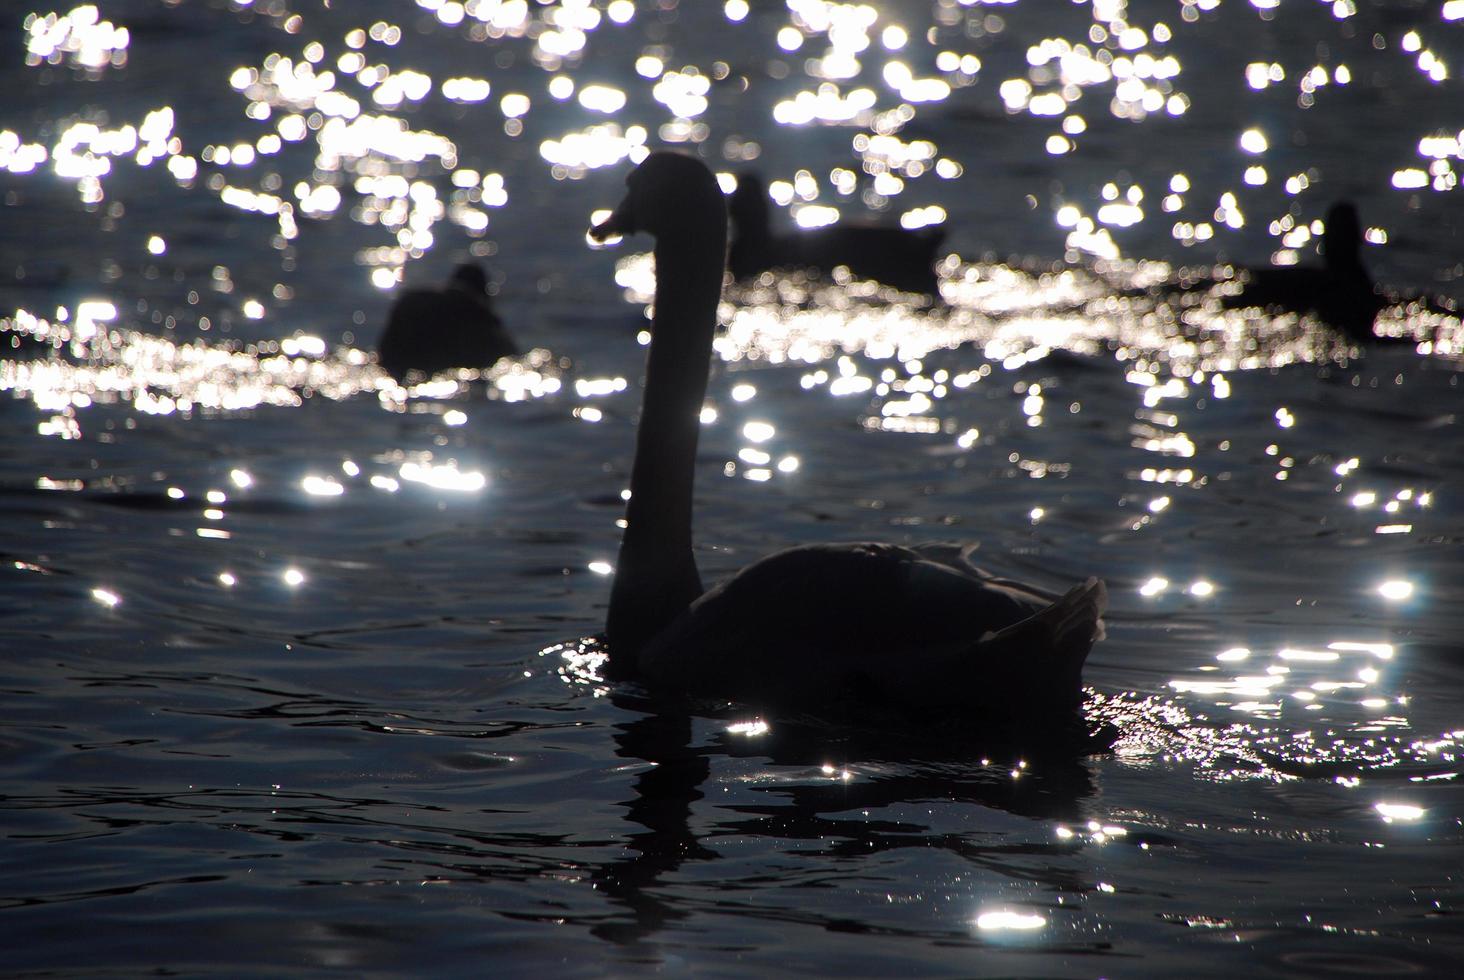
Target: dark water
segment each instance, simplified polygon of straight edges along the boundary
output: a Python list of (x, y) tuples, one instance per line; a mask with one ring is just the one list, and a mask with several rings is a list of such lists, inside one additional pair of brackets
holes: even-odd
[[(1459, 740), (1464, 739), (1459, 404), (1460, 158), (1464, 7), (1451, 3), (752, 3), (211, 3), (128, 0), (49, 22), (14, 7), (0, 69), (0, 313), (5, 316), (0, 470), (1, 930), (11, 973), (399, 973), (991, 975), (1448, 975), (1464, 951)], [(645, 264), (582, 243), (590, 212), (618, 201), (632, 146), (687, 139), (720, 172), (754, 166), (795, 202), (916, 222), (946, 215), (945, 308), (792, 281), (728, 295), (698, 473), (698, 558), (709, 581), (783, 545), (812, 540), (978, 541), (983, 564), (1054, 588), (1097, 572), (1114, 597), (1107, 638), (1090, 658), (1088, 715), (1120, 733), (1108, 754), (1035, 753), (953, 737), (840, 729), (720, 707), (672, 718), (594, 672), (638, 401), (640, 307), (621, 296), (646, 286)], [(1342, 196), (1358, 202), (1374, 276), (1400, 293), (1443, 298), (1384, 318), (1416, 343), (1358, 349), (1309, 317), (1225, 310), (1180, 295), (1177, 267), (1317, 261), (1315, 221)], [(533, 353), (476, 378), (402, 391), (368, 361), (394, 282), (429, 282), (474, 255), (492, 265), (505, 322)]]

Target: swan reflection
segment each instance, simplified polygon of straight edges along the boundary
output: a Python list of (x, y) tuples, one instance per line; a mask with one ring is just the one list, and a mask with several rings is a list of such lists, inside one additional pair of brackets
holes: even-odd
[[(633, 795), (621, 805), (630, 830), (622, 854), (587, 869), (589, 879), (611, 902), (609, 913), (590, 926), (597, 935), (626, 945), (652, 939), (696, 912), (667, 891), (694, 864), (735, 862), (746, 840), (773, 842), (791, 855), (824, 854), (877, 869), (900, 851), (946, 851), (964, 868), (993, 873), (1005, 882), (1030, 881), (1029, 887), (1080, 895), (1091, 889), (1078, 873), (1064, 870), (1051, 859), (1070, 852), (1074, 843), (1100, 844), (1124, 828), (1086, 813), (1094, 786), (1080, 757), (1086, 748), (1051, 747), (1030, 759), (1016, 757), (1014, 748), (933, 735), (917, 728), (896, 732), (767, 719), (708, 704), (703, 708), (644, 698), (632, 685), (607, 686), (599, 672), (608, 658), (593, 640), (541, 650), (576, 691), (609, 701), (619, 713), (614, 724), (616, 756), (650, 766), (632, 770)], [(1014, 831), (937, 834), (906, 806), (934, 799), (977, 807), (987, 814), (1010, 814)], [(1032, 929), (1020, 908), (994, 909), (985, 929)], [(1042, 831), (1035, 840), (1018, 828), (1032, 820), (1057, 822), (1057, 835)], [(979, 875), (973, 873), (963, 890), (979, 888)], [(819, 911), (809, 910), (811, 921), (824, 921)], [(962, 938), (955, 923), (949, 938)]]

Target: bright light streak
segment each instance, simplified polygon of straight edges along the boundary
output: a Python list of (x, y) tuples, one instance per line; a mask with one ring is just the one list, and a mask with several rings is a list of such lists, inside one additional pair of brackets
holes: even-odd
[(1379, 594), (1390, 601), (1401, 601), (1410, 598), (1415, 590), (1412, 583), (1405, 580), (1389, 580), (1380, 584), (1377, 589)]
[(1382, 816), (1385, 821), (1390, 823), (1396, 820), (1407, 821), (1414, 821), (1420, 819), (1426, 812), (1424, 808), (1409, 804), (1379, 802), (1374, 805), (1374, 809)]
[(1003, 910), (981, 913), (976, 920), (976, 924), (979, 929), (990, 931), (1005, 930), (1016, 930), (1027, 931), (1039, 929), (1048, 923), (1046, 918), (1037, 914), (1016, 912)]

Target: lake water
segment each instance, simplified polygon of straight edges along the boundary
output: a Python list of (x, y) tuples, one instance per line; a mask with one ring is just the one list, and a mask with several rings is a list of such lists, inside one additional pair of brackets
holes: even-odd
[[(0, 935), (13, 973), (721, 975), (1444, 975), (1463, 957), (1464, 604), (1459, 323), (1446, 306), (1461, 295), (1464, 3), (1451, 2), (789, 2), (354, 2), (120, 0), (67, 10), (6, 8), (0, 115), (0, 409), (9, 435), (0, 454)], [(842, 218), (946, 224), (945, 304), (930, 311), (870, 290), (784, 280), (727, 294), (697, 476), (697, 557), (709, 582), (778, 547), (812, 541), (978, 542), (983, 565), (1055, 588), (1098, 573), (1113, 595), (1107, 637), (1089, 658), (1087, 717), (1118, 734), (1108, 752), (1032, 752), (952, 734), (839, 728), (718, 705), (681, 717), (594, 672), (639, 401), (645, 260), (584, 244), (591, 212), (616, 204), (638, 146), (681, 142), (724, 175), (760, 170), (787, 225)], [(1223, 310), (1181, 290), (1181, 267), (1315, 263), (1321, 216), (1340, 197), (1358, 203), (1374, 277), (1402, 293), (1440, 297), (1384, 324), (1416, 342), (1357, 349), (1308, 317)], [(427, 284), (474, 256), (492, 267), (504, 320), (531, 355), (405, 392), (368, 355), (398, 284)]]

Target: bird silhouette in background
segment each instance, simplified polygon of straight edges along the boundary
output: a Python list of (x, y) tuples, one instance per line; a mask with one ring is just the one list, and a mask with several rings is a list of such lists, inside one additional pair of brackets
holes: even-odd
[(1386, 305), (1361, 260), (1362, 227), (1355, 204), (1344, 200), (1333, 204), (1326, 214), (1321, 248), (1324, 262), (1322, 267), (1291, 267), (1251, 270), (1245, 274), (1243, 287), (1239, 293), (1225, 297), (1224, 305), (1230, 308), (1259, 307), (1269, 312), (1311, 312), (1350, 339), (1361, 342), (1375, 341), (1374, 324), (1378, 312)]
[(1107, 590), (1092, 577), (1060, 596), (982, 572), (967, 561), (969, 550), (948, 545), (915, 548), (879, 543), (823, 544), (791, 548), (756, 562), (704, 593), (692, 549), (692, 504), (697, 445), (723, 278), (727, 213), (717, 182), (700, 160), (663, 151), (650, 155), (629, 177), (626, 199), (590, 234), (599, 239), (645, 231), (655, 237), (656, 296), (624, 533), (611, 592), (606, 634), (610, 673), (662, 692), (733, 699), (756, 706), (842, 714), (850, 705), (909, 716), (954, 718), (972, 726), (1045, 724), (1075, 716), (1082, 700), (1081, 667), (1101, 632)]
[(418, 288), (405, 291), (394, 303), (377, 346), (379, 364), (399, 382), (417, 374), (427, 378), (442, 371), (460, 368), (483, 368), (503, 357), (520, 353), (491, 304), (486, 273), (480, 265), (469, 263), (458, 266), (444, 286), (436, 289)]
[(728, 202), (732, 231), (728, 265), (735, 279), (742, 280), (772, 269), (812, 269), (829, 276), (837, 266), (847, 267), (855, 279), (876, 281), (904, 292), (922, 294), (934, 300), (940, 299), (935, 264), (937, 251), (945, 237), (943, 228), (911, 230), (898, 227), (839, 224), (781, 234), (772, 233), (768, 193), (760, 176), (751, 172), (742, 174)]

